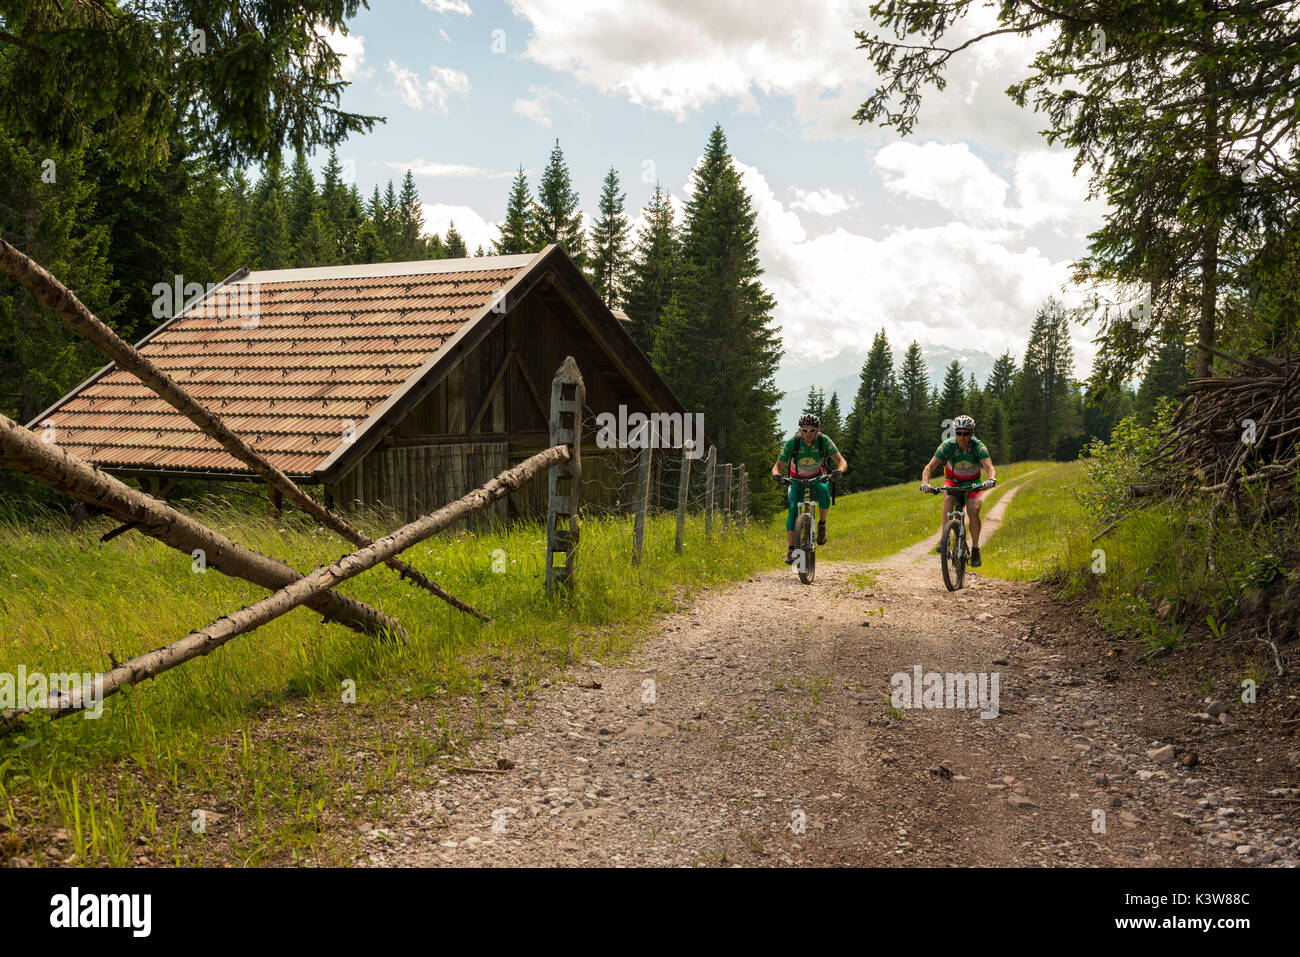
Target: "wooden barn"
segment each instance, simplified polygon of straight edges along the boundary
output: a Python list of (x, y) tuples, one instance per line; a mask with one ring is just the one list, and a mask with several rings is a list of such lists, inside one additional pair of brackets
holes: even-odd
[[(548, 445), (551, 379), (566, 356), (574, 356), (584, 377), (583, 503), (608, 507), (629, 499), (628, 451), (596, 448), (596, 418), (601, 412), (686, 413), (623, 326), (560, 247), (553, 244), (537, 254), (235, 273), (144, 338), (137, 348), (299, 484), (323, 484), (330, 507), (384, 504), (410, 519), (446, 503)], [(132, 375), (109, 364), (27, 425), (34, 430), (51, 430), (60, 447), (120, 477), (135, 476), (153, 494), (165, 497), (179, 479), (254, 480), (250, 471)], [(546, 482), (534, 482), (497, 506), (499, 518), (545, 513)]]

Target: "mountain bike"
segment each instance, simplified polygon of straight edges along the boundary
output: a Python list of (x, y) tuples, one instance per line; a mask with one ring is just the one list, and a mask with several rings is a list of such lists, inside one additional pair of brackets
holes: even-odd
[[(817, 503), (813, 493), (812, 485), (814, 481), (829, 480), (833, 491), (836, 473), (832, 472), (824, 476), (812, 479), (799, 479), (804, 482), (804, 498), (796, 504), (795, 543), (793, 550), (799, 580), (806, 585), (813, 583), (815, 572), (815, 560), (817, 512)], [(795, 480), (787, 476), (778, 476), (781, 485), (787, 487)]]
[(957, 500), (957, 504), (945, 518), (939, 548), (943, 579), (949, 591), (960, 590), (964, 585), (964, 575), (969, 556), (969, 548), (966, 536), (966, 499), (969, 494), (993, 488), (987, 481), (968, 489), (950, 487), (932, 486), (927, 490), (932, 494), (952, 494)]

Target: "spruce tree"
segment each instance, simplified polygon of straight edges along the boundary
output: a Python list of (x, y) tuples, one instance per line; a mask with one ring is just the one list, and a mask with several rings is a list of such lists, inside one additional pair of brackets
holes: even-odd
[(247, 241), (247, 182), (241, 178), (236, 183), (223, 179), (213, 164), (200, 160), (193, 171), (190, 188), (183, 200), (180, 237), (175, 262), (178, 273), (201, 282), (215, 282), (227, 276), (249, 261)]
[(444, 258), (453, 259), (467, 258), (467, 250), (466, 245), (462, 237), (455, 227), (453, 219), (449, 224), (443, 246)]
[(846, 421), (846, 433), (843, 447), (846, 458), (857, 456), (857, 442), (864, 423), (875, 407), (876, 400), (893, 374), (893, 353), (883, 327), (874, 337), (870, 351), (861, 371), (859, 387)]
[(288, 227), (291, 240), (296, 250), (301, 240), (302, 234), (307, 230), (313, 214), (319, 206), (320, 198), (316, 191), (314, 179), (303, 150), (297, 150), (288, 182), (289, 203), (287, 211)]
[(933, 411), (930, 399), (930, 384), (921, 348), (914, 340), (906, 351), (898, 375), (902, 441), (901, 455), (904, 462), (905, 477), (918, 476), (937, 444)]
[[(66, 283), (91, 310), (111, 320), (112, 282), (109, 260), (110, 232), (102, 212), (96, 208), (97, 185), (87, 172), (81, 151), (32, 150), (0, 128), (0, 187), (4, 190), (0, 208), (0, 233), (22, 246), (23, 251)], [(0, 275), (0, 411), (22, 423), (34, 417), (103, 364), (103, 355), (9, 277)], [(44, 159), (55, 160), (56, 182), (42, 182)], [(0, 489), (12, 474), (0, 469)], [(147, 313), (144, 319), (152, 327), (161, 322)]]
[(822, 430), (838, 443), (842, 437), (843, 429), (843, 423), (837, 394), (833, 393), (830, 400), (826, 403), (824, 413), (822, 413)]
[(1037, 314), (1032, 326), (1017, 384), (1021, 391), (1013, 397), (1011, 420), (1014, 444), (1019, 449), (1021, 458), (1045, 458), (1053, 454), (1060, 442), (1070, 440), (1082, 431), (1081, 411), (1072, 400), (1072, 349), (1069, 339), (1069, 321), (1059, 302), (1050, 296)]
[(505, 218), (500, 227), (500, 237), (495, 243), (495, 252), (499, 255), (520, 254), (534, 251), (529, 233), (531, 203), (525, 170), (521, 164), (513, 181), (507, 204)]
[(381, 203), (382, 215), (376, 222), (388, 254), (388, 261), (402, 261), (407, 251), (403, 246), (402, 224), (399, 218), (399, 202), (391, 178), (387, 184)]
[(346, 192), (340, 217), (335, 224), (340, 263), (363, 263), (370, 262), (361, 255), (360, 233), (363, 224), (366, 220), (365, 207), (357, 185), (353, 182)]
[[(78, 176), (96, 184), (94, 202), (110, 229), (109, 246), (110, 281), (117, 287), (110, 312), (121, 320), (117, 330), (132, 343), (157, 326), (159, 320), (152, 315), (154, 283), (171, 280), (181, 271), (176, 257), (181, 238), (191, 177), (182, 142), (176, 141), (167, 164), (147, 180), (133, 185), (122, 180), (122, 170), (96, 149), (85, 151)], [(43, 185), (58, 189), (64, 182), (62, 168), (58, 166), (57, 182)], [(183, 281), (210, 281), (211, 276), (183, 276)], [(21, 249), (23, 231), (16, 234)], [(36, 144), (23, 144), (38, 152)], [(0, 182), (0, 192), (10, 184)], [(21, 184), (15, 184), (21, 196)]]
[(337, 262), (336, 257), (337, 242), (326, 221), (324, 209), (314, 209), (306, 227), (298, 237), (295, 246), (295, 262), (298, 267), (307, 267), (333, 265)]
[(287, 209), (288, 199), (278, 160), (268, 163), (256, 188), (252, 219), (253, 227), (252, 234), (253, 256), (260, 270), (292, 268), (292, 239), (290, 235)]
[(1036, 365), (1031, 365), (1026, 353), (1026, 361), (1017, 372), (1010, 394), (1011, 407), (1009, 412), (1012, 458), (1017, 461), (1045, 459), (1048, 453), (1048, 429), (1043, 407), (1043, 391), (1042, 380)]
[(821, 418), (825, 410), (825, 404), (824, 391), (816, 386), (811, 386), (810, 390), (800, 415), (813, 414)]
[[(770, 321), (774, 300), (761, 285), (756, 214), (728, 153), (720, 125), (712, 131), (704, 163), (696, 172), (684, 230), (682, 281), (674, 298), (679, 314), (669, 322), (667, 310), (656, 337), (654, 357), (657, 367), (688, 410), (704, 412), (706, 428), (718, 446), (719, 460), (746, 465), (751, 478), (770, 469), (778, 436), (776, 406), (780, 396), (773, 381), (780, 355), (779, 341)], [(773, 492), (762, 492), (770, 507), (778, 500)]]
[(996, 464), (1003, 460), (1010, 461), (1012, 454), (1009, 420), (1003, 401), (991, 394), (985, 407), (986, 425), (979, 428), (979, 435), (990, 451), (991, 456)]
[(851, 489), (871, 489), (893, 484), (902, 480), (905, 474), (901, 405), (892, 369), (881, 387), (855, 438), (856, 459), (851, 460), (852, 466), (847, 487)]
[(616, 170), (611, 165), (603, 182), (599, 206), (599, 217), (593, 225), (591, 241), (592, 250), (591, 267), (591, 283), (608, 307), (613, 308), (622, 304), (628, 277), (628, 258), (627, 243), (629, 224), (624, 212), (625, 194), (619, 191), (619, 180)]
[(404, 176), (396, 207), (396, 221), (392, 233), (395, 245), (392, 251), (393, 261), (413, 261), (425, 258), (425, 248), (422, 236), (425, 224), (419, 194), (412, 175), (408, 169)]
[(1173, 395), (1184, 387), (1188, 380), (1189, 349), (1181, 334), (1174, 332), (1163, 335), (1156, 354), (1149, 363), (1136, 395), (1135, 410), (1140, 423), (1149, 425), (1152, 421), (1155, 405), (1160, 398)]
[(978, 384), (974, 373), (969, 373), (964, 392), (964, 399), (963, 406), (965, 414), (970, 415), (976, 423), (977, 435), (979, 429), (984, 423), (985, 402), (984, 395)]
[(646, 353), (652, 352), (662, 311), (672, 295), (681, 270), (681, 250), (672, 207), (667, 194), (656, 184), (655, 191), (644, 211), (644, 223), (639, 231), (631, 262), (625, 309), (631, 321), (628, 331)]
[(1009, 351), (997, 358), (986, 382), (986, 392), (992, 396), (1005, 403), (1010, 393), (1016, 371), (1016, 362)]
[(579, 197), (572, 185), (568, 168), (557, 139), (539, 184), (537, 200), (531, 205), (530, 231), (531, 251), (538, 251), (551, 243), (560, 243), (579, 269), (585, 269), (587, 262), (586, 244), (579, 207)]
[(354, 183), (350, 188), (342, 182), (342, 168), (335, 148), (331, 147), (322, 177), (321, 198), (326, 226), (333, 241), (334, 261), (341, 263), (356, 263), (357, 234), (362, 216), (360, 197)]
[(962, 376), (962, 369), (959, 360), (953, 360), (946, 371), (938, 410), (942, 426), (942, 420), (952, 420), (964, 412), (965, 399)]

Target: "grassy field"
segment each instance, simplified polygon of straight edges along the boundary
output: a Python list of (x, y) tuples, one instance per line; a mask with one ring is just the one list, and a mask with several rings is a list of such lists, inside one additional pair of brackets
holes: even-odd
[(1031, 580), (1075, 567), (1083, 544), (1087, 543), (1091, 535), (1083, 507), (1071, 492), (1084, 477), (1080, 462), (1058, 463), (1039, 462), (1008, 510), (998, 531), (982, 549), (982, 575), (1014, 580)]
[[(674, 516), (662, 514), (649, 521), (643, 563), (631, 565), (631, 518), (585, 520), (574, 595), (547, 600), (543, 595), (544, 530), (523, 525), (490, 534), (441, 535), (417, 546), (402, 556), (453, 593), (496, 618), (489, 626), (470, 619), (381, 568), (341, 585), (339, 590), (400, 619), (411, 637), (405, 644), (364, 637), (301, 608), (217, 651), (105, 701), (102, 719), (35, 720), (0, 744), (0, 861), (18, 853), (34, 863), (50, 863), (45, 836), (64, 828), (77, 863), (124, 865), (143, 847), (155, 862), (256, 864), (347, 860), (348, 845), (330, 825), (383, 813), (401, 782), (435, 782), (457, 759), (464, 739), (511, 715), (524, 724), (536, 684), (576, 661), (614, 657), (634, 646), (652, 620), (700, 590), (783, 565), (784, 514), (705, 540), (702, 518), (691, 518), (683, 555), (673, 553)], [(48, 513), (0, 519), (0, 672), (102, 672), (108, 664), (159, 646), (263, 596), (263, 590), (213, 571), (195, 573), (190, 558), (134, 532), (100, 546), (97, 539), (114, 524), (98, 518), (69, 535), (63, 514)], [(912, 483), (839, 498), (831, 517), (827, 560), (873, 561), (937, 532), (939, 505)], [(273, 519), (220, 502), (186, 506), (195, 517), (248, 546), (307, 570), (351, 549), (295, 512)], [(218, 845), (193, 832), (194, 811), (250, 809), (252, 824)], [(1005, 467), (992, 501), (1043, 462)], [(399, 524), (393, 516), (372, 515), (359, 523), (375, 538)], [(405, 720), (417, 701), (432, 705), (436, 718), (425, 727)], [(350, 684), (356, 703), (343, 700)]]
[[(942, 497), (919, 493), (919, 477), (916, 481), (840, 497), (832, 510), (828, 523), (830, 537), (823, 560), (871, 561), (886, 557), (931, 535), (938, 541)], [(986, 497), (985, 512), (1011, 487), (1019, 483), (1026, 475), (1052, 463), (1025, 462), (999, 469), (998, 486)], [(781, 552), (786, 518), (782, 513), (773, 519), (772, 529)]]

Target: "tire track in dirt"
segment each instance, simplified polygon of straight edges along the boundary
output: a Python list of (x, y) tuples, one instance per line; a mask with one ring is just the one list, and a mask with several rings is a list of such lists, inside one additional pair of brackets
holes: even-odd
[[(616, 667), (590, 663), (571, 670), (476, 747), (475, 765), (514, 762), (507, 774), (450, 775), (431, 790), (405, 789), (399, 820), (363, 829), (357, 863), (365, 865), (833, 865), (1232, 864), (1232, 853), (1191, 833), (1159, 798), (1098, 777), (1098, 766), (1130, 763), (1132, 745), (1111, 735), (1116, 723), (1045, 649), (1027, 641), (1022, 612), (1034, 586), (968, 576), (965, 590), (948, 593), (933, 554), (936, 534), (878, 564), (821, 564), (815, 585), (803, 587), (789, 570), (760, 574), (726, 589), (708, 590), (684, 610), (661, 618), (638, 651)], [(986, 720), (970, 709), (891, 709), (891, 675), (911, 672), (915, 664), (925, 671), (1000, 674), (999, 714)], [(993, 534), (1022, 484), (1009, 488), (985, 519), (983, 540)], [(1093, 833), (1094, 810), (1108, 814), (1106, 833)]]

